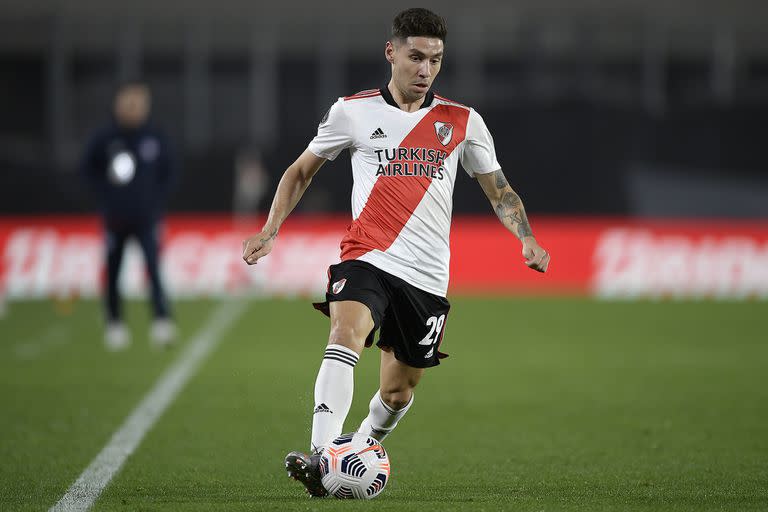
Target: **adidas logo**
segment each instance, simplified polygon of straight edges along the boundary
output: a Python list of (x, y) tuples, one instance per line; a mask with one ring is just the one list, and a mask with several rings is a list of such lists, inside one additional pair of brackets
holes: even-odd
[(383, 132), (381, 128), (377, 128), (370, 137), (370, 139), (378, 139), (385, 138), (387, 137), (385, 133)]
[(326, 404), (322, 403), (321, 404), (317, 406), (314, 410), (314, 414), (321, 412), (325, 412), (333, 414), (329, 407)]

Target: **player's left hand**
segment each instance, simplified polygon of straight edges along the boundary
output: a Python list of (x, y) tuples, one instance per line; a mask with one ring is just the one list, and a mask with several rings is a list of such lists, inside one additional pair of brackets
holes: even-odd
[(525, 264), (529, 267), (539, 272), (546, 273), (550, 260), (550, 256), (548, 252), (540, 246), (536, 240), (532, 237), (526, 237), (523, 241), (522, 255), (526, 259)]

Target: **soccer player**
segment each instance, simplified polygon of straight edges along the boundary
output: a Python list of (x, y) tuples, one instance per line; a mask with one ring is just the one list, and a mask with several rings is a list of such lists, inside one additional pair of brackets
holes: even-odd
[(329, 267), (329, 283), (325, 301), (314, 306), (330, 316), (330, 335), (314, 388), (314, 409), (310, 453), (290, 452), (285, 461), (289, 475), (300, 481), (312, 497), (328, 495), (321, 483), (318, 464), (322, 450), (341, 433), (353, 397), (353, 370), (365, 346), (371, 346), (379, 329), (380, 367), (380, 388), (371, 399), (369, 413), (357, 430), (383, 441), (413, 405), (415, 388), (427, 367), (436, 366), (446, 355), (439, 351), (450, 306), (446, 299), (449, 263), (449, 236), (453, 189), (459, 161), (470, 176), (477, 179), (503, 225), (521, 241), (526, 266), (545, 273), (551, 257), (535, 240), (521, 200), (508, 183), (497, 160), (493, 140), (481, 116), (471, 108), (438, 95), (430, 89), (441, 68), (447, 31), (444, 19), (426, 9), (416, 8), (400, 12), (394, 19), (391, 38), (386, 44), (385, 57), (391, 65), (392, 77), (386, 86), (338, 99), (321, 120), (316, 137), (294, 163), (287, 168), (280, 182), (262, 232), (243, 241), (243, 259), (253, 265), (272, 250), (280, 227), (325, 161), (335, 159), (344, 148), (350, 150), (354, 183), (352, 201), (353, 221), (341, 243), (341, 263)]

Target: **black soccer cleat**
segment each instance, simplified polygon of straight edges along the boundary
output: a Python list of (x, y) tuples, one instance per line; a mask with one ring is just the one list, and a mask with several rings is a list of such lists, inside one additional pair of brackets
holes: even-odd
[(303, 453), (294, 451), (289, 453), (285, 458), (285, 465), (288, 476), (302, 483), (305, 487), (307, 492), (310, 496), (320, 498), (325, 497), (329, 494), (322, 484), (319, 465), (321, 454), (317, 453), (310, 456)]

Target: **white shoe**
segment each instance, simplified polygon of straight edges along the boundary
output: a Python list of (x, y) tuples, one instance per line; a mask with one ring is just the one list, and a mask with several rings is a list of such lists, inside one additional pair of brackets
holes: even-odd
[(150, 340), (154, 347), (163, 348), (169, 346), (175, 341), (177, 334), (177, 330), (175, 324), (169, 319), (161, 318), (153, 321), (150, 331)]
[(131, 344), (131, 337), (130, 333), (123, 323), (114, 322), (108, 324), (106, 330), (104, 339), (106, 348), (111, 351), (120, 351), (125, 349)]

